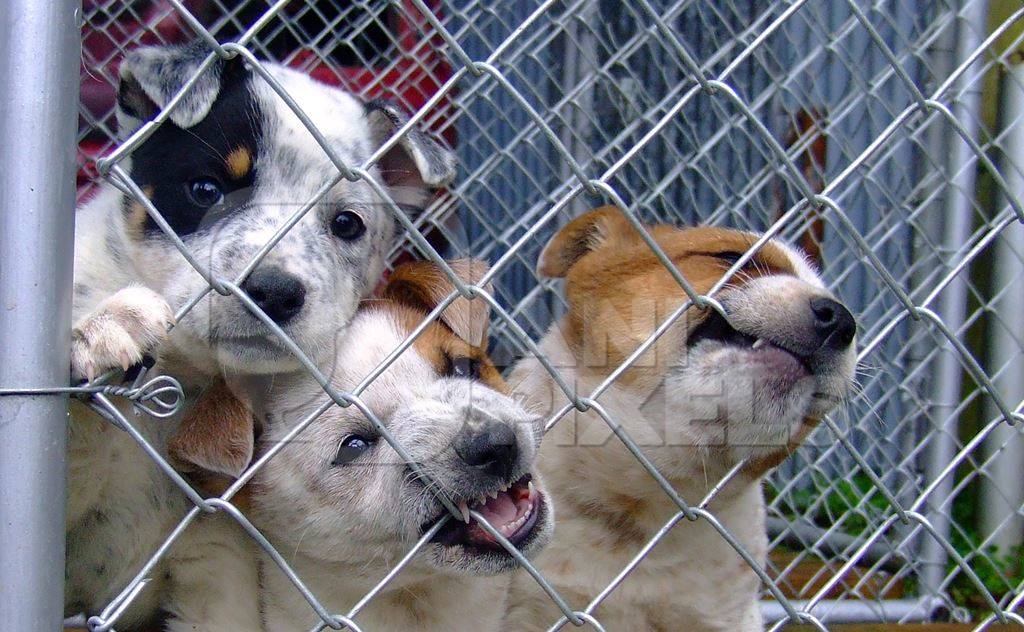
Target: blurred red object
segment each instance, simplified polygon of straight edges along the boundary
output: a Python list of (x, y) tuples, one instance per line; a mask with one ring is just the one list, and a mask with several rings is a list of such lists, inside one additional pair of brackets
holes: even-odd
[[(300, 70), (325, 83), (340, 86), (367, 99), (388, 98), (411, 111), (421, 108), (451, 75), (451, 69), (441, 52), (443, 42), (411, 2), (402, 2), (400, 7), (382, 2), (379, 7), (371, 7), (377, 17), (370, 19), (362, 49), (343, 48), (340, 37), (325, 38), (338, 43), (333, 50), (315, 50), (295, 36), (292, 29), (282, 29), (263, 45), (275, 60)], [(124, 51), (143, 45), (183, 43), (196, 37), (168, 0), (84, 0), (83, 7), (86, 19), (82, 29), (81, 101), (78, 156), (79, 168), (77, 181), (80, 201), (88, 195), (98, 176), (94, 161), (112, 150), (116, 123), (114, 112), (118, 67)], [(182, 4), (205, 26), (216, 29), (215, 35), (222, 41), (231, 41), (258, 18), (267, 5), (251, 0), (182, 0)], [(302, 0), (288, 5), (277, 19), (294, 21), (300, 28), (294, 30), (317, 36), (326, 26), (310, 20), (343, 10), (351, 23), (365, 16), (367, 9), (356, 10), (354, 6), (338, 7), (346, 0)], [(454, 134), (444, 115), (431, 115), (431, 127), (454, 145)], [(450, 102), (447, 97), (437, 106), (443, 114)], [(437, 0), (427, 2), (436, 12)], [(358, 63), (368, 58), (368, 66)], [(332, 34), (340, 28), (333, 24)], [(263, 31), (273, 30), (270, 24)]]

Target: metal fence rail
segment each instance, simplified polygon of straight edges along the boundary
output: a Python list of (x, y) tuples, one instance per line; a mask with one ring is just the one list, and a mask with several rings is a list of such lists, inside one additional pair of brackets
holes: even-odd
[[(83, 18), (83, 85), (79, 132), (81, 197), (98, 178), (113, 178), (149, 205), (120, 164), (141, 141), (141, 131), (117, 146), (112, 99), (119, 56), (140, 43), (204, 39), (212, 56), (243, 56), (261, 75), (263, 60), (278, 61), (329, 78), (364, 96), (388, 95), (413, 113), (412, 121), (446, 139), (459, 156), (459, 178), (393, 250), (440, 262), (448, 255), (489, 259), (494, 292), (458, 283), (458, 294), (491, 303), (497, 316), (493, 344), (499, 364), (510, 365), (563, 309), (556, 288), (533, 273), (538, 251), (556, 228), (583, 209), (610, 202), (638, 219), (728, 225), (794, 237), (819, 224), (826, 280), (859, 316), (862, 366), (857, 394), (770, 477), (767, 492), (773, 552), (765, 572), (765, 610), (776, 628), (797, 620), (817, 624), (853, 620), (912, 621), (940, 616), (1024, 624), (1023, 478), (1024, 332), (1019, 313), (1024, 289), (1024, 135), (1023, 11), (1012, 2), (876, 0), (707, 0), (403, 1), (86, 0)], [(230, 501), (241, 482), (216, 500), (198, 501), (183, 526), (203, 510), (228, 512), (256, 536), (257, 532)], [(142, 572), (116, 602), (90, 620), (92, 629), (109, 629), (146, 574)], [(208, 291), (234, 294), (283, 338), (288, 338), (237, 288), (242, 279), (220, 279)], [(357, 612), (328, 614), (315, 602), (326, 628), (358, 623)], [(365, 165), (343, 165), (338, 177), (364, 180), (381, 151)], [(358, 393), (329, 392), (336, 405), (363, 407)], [(5, 376), (3, 390), (52, 385), (19, 383)], [(565, 617), (582, 624), (583, 614), (562, 602)], [(580, 393), (568, 405), (586, 406), (592, 394)], [(116, 416), (116, 408), (101, 398), (94, 402)]]

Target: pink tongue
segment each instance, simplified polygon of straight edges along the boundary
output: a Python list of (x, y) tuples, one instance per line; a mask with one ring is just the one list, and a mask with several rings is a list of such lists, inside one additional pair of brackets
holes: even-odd
[(518, 509), (508, 493), (504, 492), (500, 492), (496, 498), (488, 498), (485, 505), (476, 505), (472, 508), (481, 514), (493, 527), (498, 528), (514, 520), (518, 514)]

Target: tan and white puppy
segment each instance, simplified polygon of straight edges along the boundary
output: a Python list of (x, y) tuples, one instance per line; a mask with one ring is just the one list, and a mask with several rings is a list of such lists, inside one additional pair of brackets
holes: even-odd
[[(741, 459), (747, 465), (715, 495), (707, 508), (760, 563), (766, 556), (765, 511), (760, 478), (783, 459), (847, 393), (855, 365), (853, 316), (824, 286), (803, 255), (779, 241), (769, 241), (715, 296), (727, 314), (691, 308), (596, 400), (622, 426), (685, 501), (695, 506)], [(538, 464), (559, 515), (555, 539), (535, 562), (573, 607), (583, 609), (679, 510), (595, 411), (566, 415), (544, 437)], [(539, 273), (564, 278), (568, 312), (543, 338), (540, 348), (581, 396), (592, 392), (688, 297), (618, 209), (608, 207), (582, 215), (558, 232), (540, 255)], [(759, 581), (749, 566), (705, 519), (679, 522), (614, 592), (593, 613), (607, 630), (759, 630), (762, 626), (757, 600)], [(757, 235), (718, 228), (679, 228), (663, 225), (648, 227), (653, 237), (697, 292), (706, 293), (754, 242)], [(505, 625), (508, 630), (545, 630), (561, 615), (529, 575), (517, 573)], [(533, 411), (549, 414), (565, 405), (566, 398), (536, 358), (525, 358), (515, 368), (509, 381)]]
[[(486, 355), (487, 304), (458, 298), (360, 394), (361, 399), (435, 484), (429, 485), (414, 472), (356, 406), (329, 408), (264, 464), (253, 479), (249, 498), (252, 520), (328, 610), (345, 614), (371, 590), (438, 520), (449, 514), (435, 494), (443, 494), (466, 515), (477, 511), (529, 558), (547, 542), (551, 528), (551, 508), (532, 470), (540, 435), (538, 421), (509, 396), (505, 383)], [(354, 617), (363, 630), (499, 630), (515, 560), (473, 518), (467, 522), (450, 519), (400, 574)], [(434, 263), (419, 262), (397, 267), (382, 292), (383, 299), (366, 302), (356, 314), (338, 353), (330, 383), (347, 393), (373, 372), (454, 288)], [(308, 373), (277, 377), (265, 395), (262, 431), (256, 445), (258, 455), (277, 445), (300, 422), (329, 398)], [(280, 632), (311, 629), (320, 619), (272, 559), (261, 560), (262, 600), (265, 629)], [(458, 261), (451, 264), (462, 278), (475, 279), (487, 269), (483, 262)]]

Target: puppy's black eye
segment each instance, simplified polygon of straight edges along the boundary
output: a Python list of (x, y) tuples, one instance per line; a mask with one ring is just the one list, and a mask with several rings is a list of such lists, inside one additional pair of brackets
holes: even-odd
[(349, 435), (340, 442), (337, 454), (331, 464), (333, 466), (343, 466), (348, 464), (365, 452), (373, 445), (373, 441), (365, 437), (358, 435)]
[(361, 217), (357, 214), (351, 211), (342, 211), (332, 220), (331, 229), (332, 233), (340, 239), (348, 241), (354, 240), (362, 236), (366, 231), (366, 227)]
[[(733, 251), (722, 251), (724, 252), (714, 253), (713, 256), (729, 264), (730, 266), (734, 264), (742, 257), (744, 253)], [(752, 260), (747, 262), (748, 264), (752, 262)]]
[(209, 208), (223, 201), (223, 194), (220, 183), (215, 179), (208, 177), (201, 177), (193, 180), (188, 183), (188, 190), (189, 196), (194, 203), (203, 208)]
[(481, 364), (479, 360), (469, 357), (462, 356), (460, 357), (449, 357), (447, 363), (445, 375), (451, 377), (456, 377), (470, 379), (479, 379), (480, 375)]

